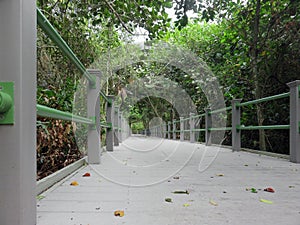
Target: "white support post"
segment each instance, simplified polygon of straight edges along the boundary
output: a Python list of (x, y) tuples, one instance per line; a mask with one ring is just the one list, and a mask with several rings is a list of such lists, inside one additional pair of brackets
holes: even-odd
[(168, 121), (167, 135), (167, 139), (170, 139), (171, 137), (171, 123), (172, 122)]
[(0, 225), (36, 225), (36, 20), (36, 1), (30, 0), (0, 0), (0, 82), (12, 82), (14, 85), (14, 112), (13, 116), (14, 124), (10, 125), (0, 125), (0, 142), (1, 146), (0, 169)]
[(106, 150), (109, 151), (113, 151), (113, 147), (114, 137), (113, 132), (114, 134), (114, 124), (113, 117), (114, 111), (113, 113), (114, 107), (114, 96), (107, 96), (110, 102), (107, 102), (106, 107), (106, 120), (108, 124), (111, 124), (111, 128), (107, 128), (106, 133)]
[(183, 122), (184, 117), (180, 117), (180, 141), (184, 141), (184, 120)]
[(205, 140), (206, 146), (210, 146), (212, 144), (211, 137), (211, 133), (210, 129), (212, 126), (212, 118), (211, 113), (210, 115), (211, 110), (210, 108), (206, 108), (205, 111)]
[(194, 117), (195, 115), (194, 113), (190, 113), (190, 117), (189, 121), (190, 127), (190, 142), (193, 143), (195, 142), (195, 130), (194, 132), (195, 126), (195, 121)]
[(237, 129), (240, 125), (241, 109), (239, 106), (242, 100), (240, 99), (235, 99), (233, 100), (232, 101), (232, 150), (235, 151), (240, 151), (241, 147), (241, 131)]
[(299, 94), (300, 90), (299, 85), (300, 87), (300, 80), (296, 80), (287, 84), (289, 86), (290, 90), (290, 161), (296, 163), (300, 163), (300, 96)]
[(119, 130), (119, 109), (118, 107), (114, 107), (114, 133), (113, 131), (114, 137), (114, 146), (119, 146), (119, 135), (118, 137)]
[(89, 126), (88, 135), (88, 163), (91, 164), (99, 164), (100, 162), (101, 146), (100, 135), (97, 130), (96, 124), (100, 124), (96, 122), (101, 120), (100, 119), (100, 104), (97, 104), (100, 102), (98, 98), (99, 98), (100, 86), (100, 78), (101, 72), (98, 70), (87, 70), (90, 74), (95, 76), (96, 80), (95, 86), (91, 86), (89, 83), (87, 86), (88, 93), (87, 96), (87, 103), (88, 117), (94, 120), (95, 121), (95, 125), (91, 125)]
[(119, 108), (118, 109), (118, 127), (119, 127), (118, 131), (118, 135), (119, 143), (122, 143), (122, 128), (123, 130), (122, 121), (122, 114)]
[(173, 130), (173, 140), (176, 140), (176, 122), (177, 121), (173, 120), (173, 128), (172, 126)]

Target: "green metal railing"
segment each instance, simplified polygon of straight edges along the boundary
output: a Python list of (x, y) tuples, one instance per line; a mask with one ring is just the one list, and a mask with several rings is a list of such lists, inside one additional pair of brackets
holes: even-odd
[[(96, 83), (96, 77), (90, 74), (72, 50), (55, 29), (43, 14), (40, 9), (37, 8), (37, 22), (40, 27), (48, 36), (58, 47), (62, 52), (76, 67), (89, 81), (91, 87), (95, 87)], [(37, 105), (37, 115), (51, 118), (77, 122), (82, 123), (88, 124), (95, 125), (96, 122), (94, 118), (86, 118), (75, 115), (69, 112), (65, 112), (45, 106), (41, 105)], [(103, 98), (108, 104), (112, 104), (111, 100), (100, 90), (100, 94)], [(105, 123), (100, 123), (101, 127), (111, 128), (112, 126)]]
[[(48, 20), (43, 14), (40, 9), (37, 8), (37, 22), (40, 27), (48, 36), (59, 48), (65, 56), (69, 58), (70, 60), (76, 67), (88, 80), (89, 81), (91, 86), (95, 86), (96, 80), (95, 76), (94, 76), (89, 73), (81, 62), (72, 50), (55, 29)], [(107, 102), (111, 105), (111, 102), (104, 93), (100, 90), (100, 94), (105, 100)]]
[(227, 107), (215, 110), (209, 112), (209, 116), (210, 115), (222, 112), (228, 111), (232, 109), (232, 106), (228, 106), (230, 107)]
[[(295, 81), (288, 84), (290, 88), (290, 92), (279, 94), (245, 102), (241, 102), (239, 99), (233, 100), (232, 105), (224, 108), (218, 109), (212, 111), (208, 108), (206, 112), (198, 115), (192, 115), (187, 118), (182, 118), (179, 120), (170, 121), (168, 124), (168, 130), (164, 133), (169, 134), (180, 133), (181, 137), (181, 140), (183, 140), (182, 135), (187, 132), (191, 132), (190, 141), (193, 142), (191, 136), (195, 134), (194, 132), (205, 132), (206, 142), (207, 145), (210, 145), (211, 133), (213, 131), (232, 131), (232, 136), (233, 150), (240, 150), (241, 132), (239, 131), (250, 130), (290, 130), (294, 125), (295, 121), (290, 119), (290, 124), (284, 125), (262, 125), (258, 126), (252, 125), (246, 126), (240, 123), (241, 115), (241, 108), (270, 101), (282, 99), (294, 96), (293, 99), (290, 99), (290, 118), (293, 113), (294, 117), (299, 114), (299, 109), (297, 105), (297, 101), (300, 101), (295, 99), (295, 96), (300, 96), (300, 90), (299, 81)], [(226, 112), (226, 114), (232, 113), (232, 127), (210, 127), (209, 123), (212, 124), (212, 119), (211, 115), (214, 114), (220, 113), (222, 112)], [(194, 119), (200, 118), (204, 117), (207, 124), (206, 128), (195, 128), (195, 124)], [(295, 157), (297, 151), (294, 146), (293, 150), (290, 149), (292, 161), (300, 161)], [(184, 125), (184, 121), (187, 121), (190, 120), (190, 129), (182, 129)], [(297, 131), (300, 135), (300, 121), (296, 119), (296, 123)], [(294, 127), (293, 133), (294, 139), (290, 139), (290, 144), (292, 140), (297, 142)], [(179, 130), (175, 128), (176, 124), (181, 122), (181, 129)], [(171, 129), (171, 125), (173, 125), (173, 129)], [(170, 134), (167, 138), (171, 138)]]
[(60, 111), (60, 110), (55, 109), (45, 106), (37, 104), (37, 115), (44, 117), (69, 121), (72, 121), (87, 124), (94, 125), (95, 123), (96, 122), (92, 119), (90, 119), (74, 115), (72, 113)]
[[(238, 104), (237, 103), (237, 107), (244, 107), (246, 106), (258, 104), (270, 101), (286, 98), (290, 96), (290, 92), (286, 93), (284, 93), (276, 95), (265, 97), (260, 99), (254, 100), (249, 101)], [(280, 130), (285, 129), (290, 129), (290, 125), (271, 125), (253, 126), (249, 126), (239, 125), (235, 128), (238, 130), (263, 130), (276, 129)]]
[(290, 95), (289, 91), (288, 93), (284, 93), (272, 96), (270, 96), (263, 98), (259, 99), (246, 102), (238, 104), (238, 106), (246, 106), (250, 105), (257, 104), (269, 101), (274, 100), (285, 98), (290, 96)]

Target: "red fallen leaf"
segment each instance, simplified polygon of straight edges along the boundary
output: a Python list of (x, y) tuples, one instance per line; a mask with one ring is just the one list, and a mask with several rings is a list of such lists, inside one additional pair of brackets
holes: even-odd
[(83, 177), (90, 177), (91, 176), (90, 173), (88, 173), (88, 172), (84, 174)]
[(266, 188), (263, 190), (269, 192), (274, 193), (275, 191), (273, 188), (269, 187), (267, 188)]

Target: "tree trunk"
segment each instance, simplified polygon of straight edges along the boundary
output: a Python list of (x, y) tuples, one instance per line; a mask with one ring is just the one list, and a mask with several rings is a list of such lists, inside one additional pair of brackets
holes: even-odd
[[(258, 61), (259, 45), (258, 47), (259, 41), (259, 30), (260, 20), (261, 4), (261, 0), (257, 0), (256, 4), (256, 8), (254, 17), (254, 21), (252, 31), (253, 31), (252, 35), (252, 43), (249, 45), (251, 46), (250, 51), (251, 66), (253, 78), (254, 78), (255, 86), (255, 98), (258, 99), (262, 97), (262, 90), (263, 90), (261, 86), (261, 79), (259, 76)], [(265, 131), (263, 130), (259, 130), (259, 149), (265, 151), (266, 149)], [(257, 116), (258, 124), (259, 126), (263, 125), (264, 118), (263, 111), (263, 106), (259, 104), (257, 106)]]

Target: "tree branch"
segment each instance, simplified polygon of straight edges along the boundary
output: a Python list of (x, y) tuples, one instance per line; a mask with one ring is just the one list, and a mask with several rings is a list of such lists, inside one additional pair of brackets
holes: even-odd
[(107, 0), (104, 0), (105, 3), (109, 8), (112, 12), (117, 18), (125, 29), (126, 31), (133, 35), (133, 32), (129, 30), (129, 29), (122, 19), (121, 18), (120, 16), (112, 6)]

